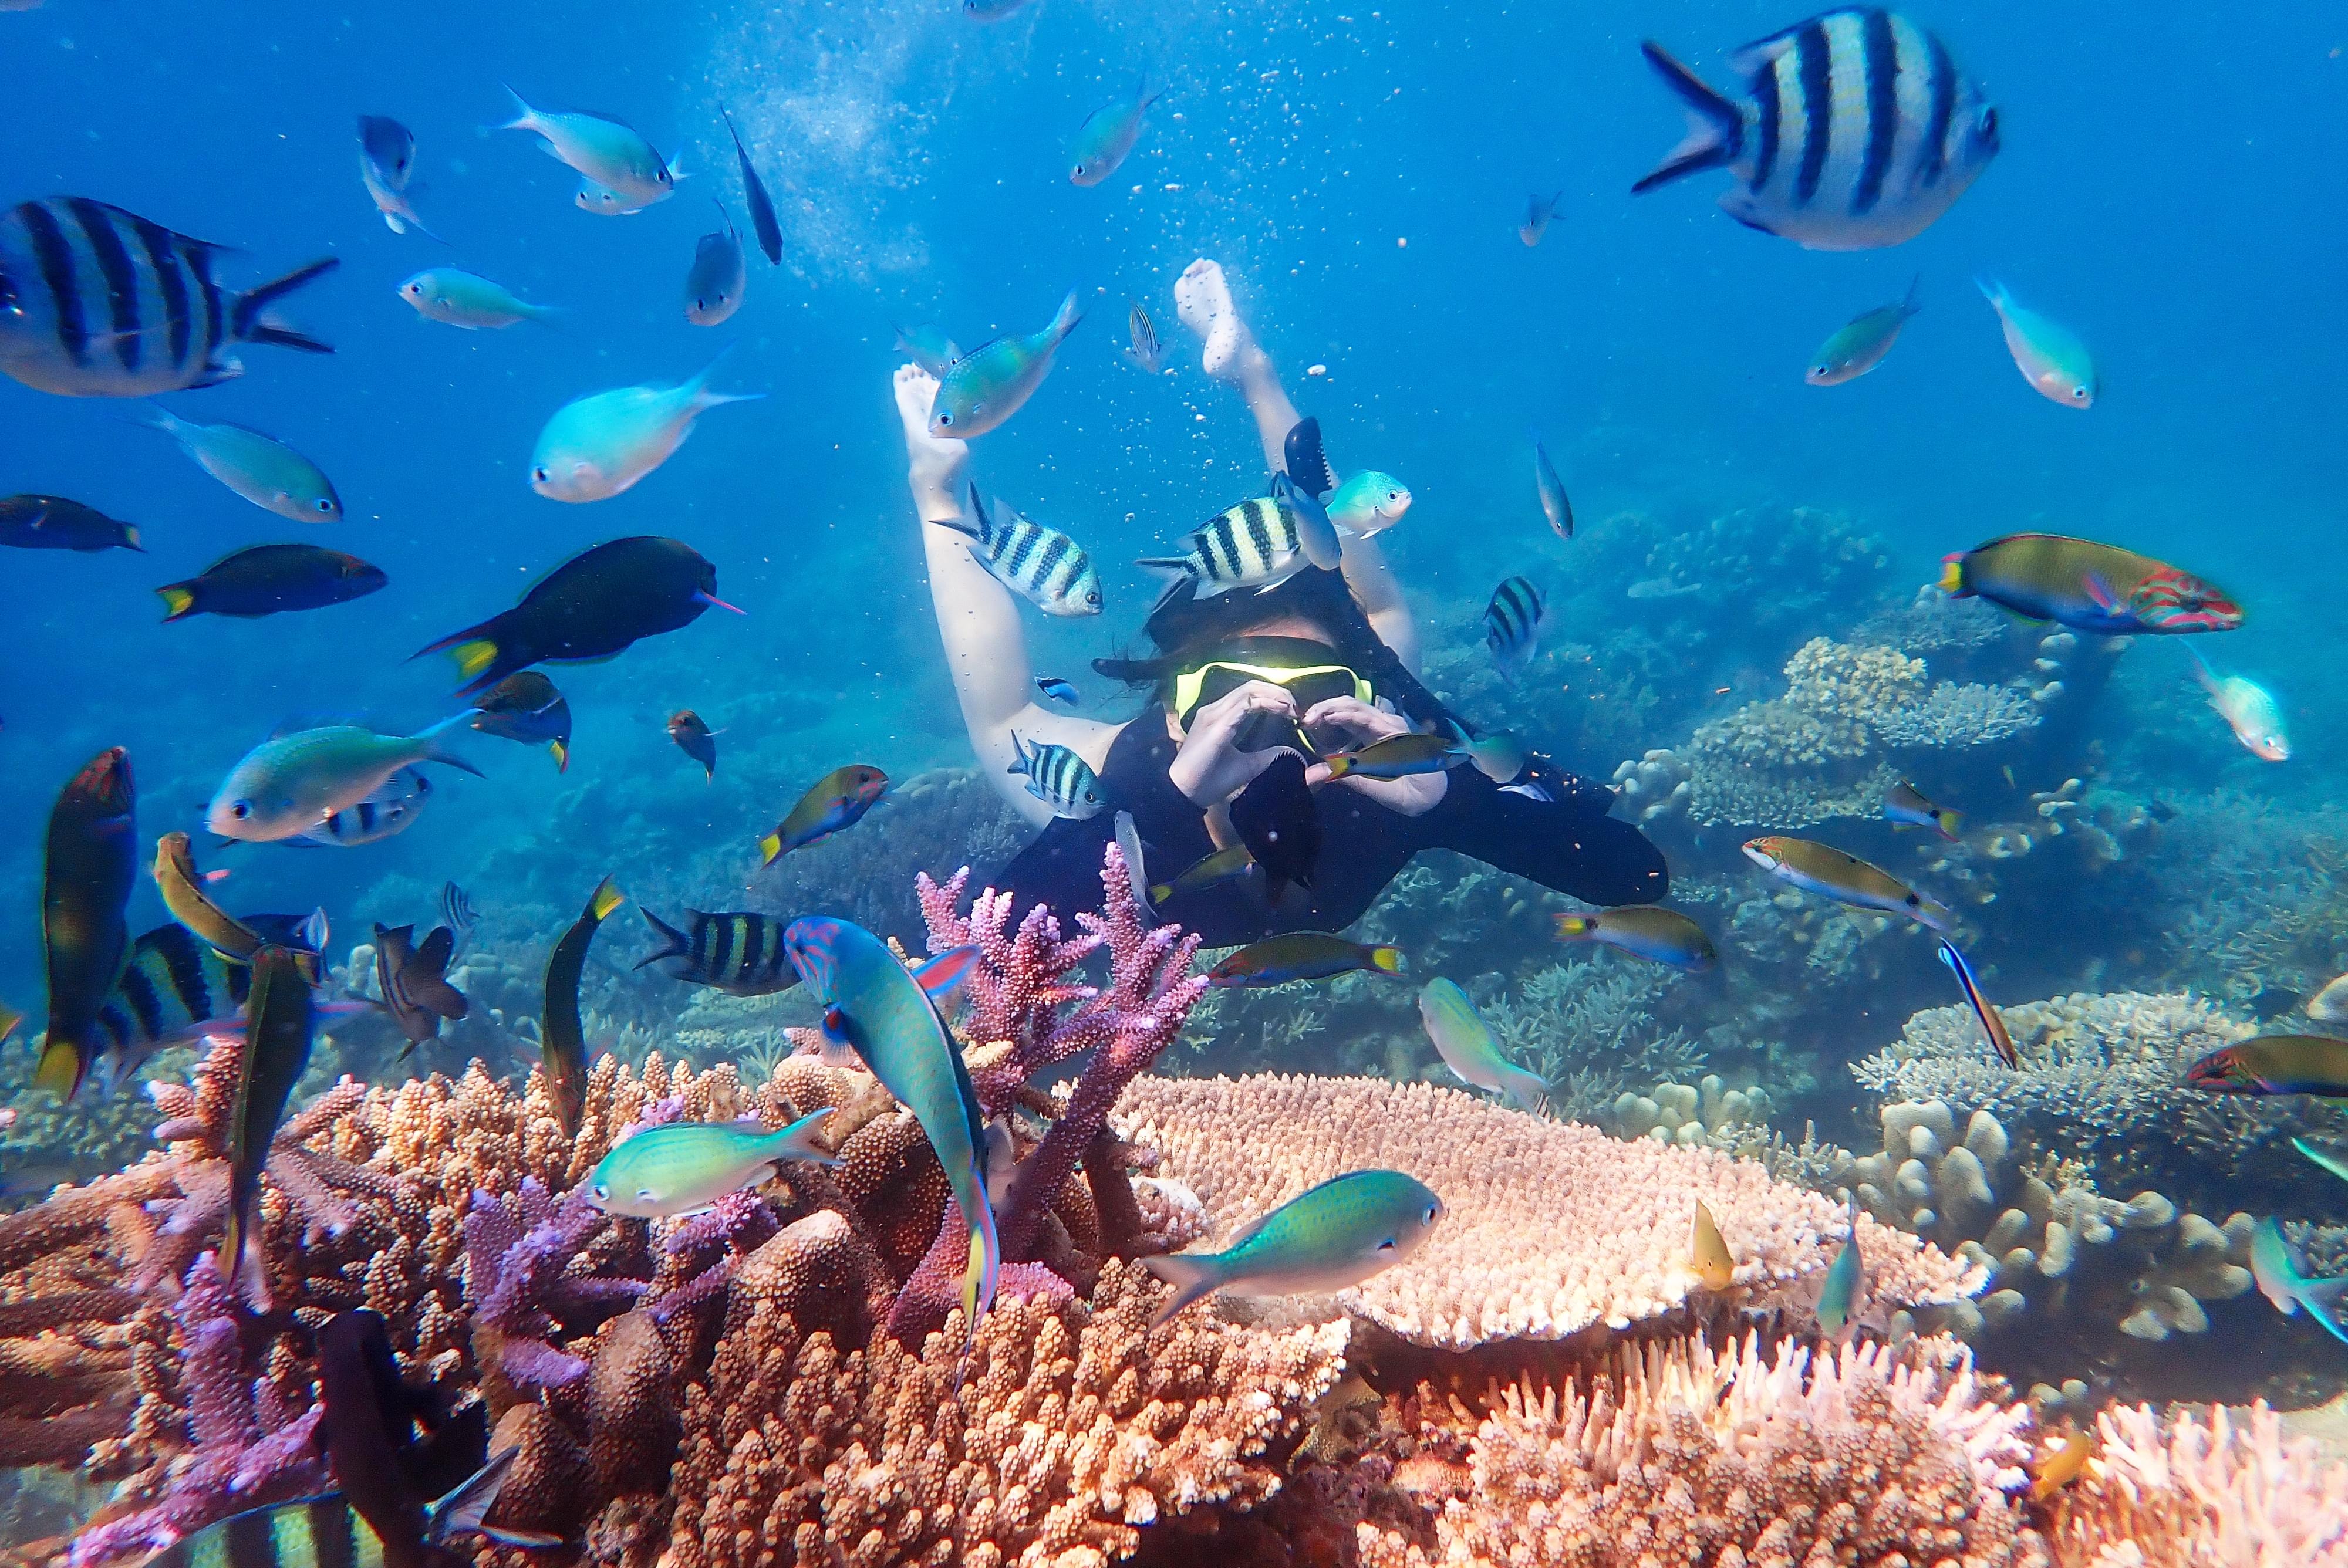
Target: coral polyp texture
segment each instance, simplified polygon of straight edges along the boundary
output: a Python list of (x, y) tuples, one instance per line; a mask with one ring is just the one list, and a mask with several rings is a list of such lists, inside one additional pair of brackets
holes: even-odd
[[(1416, 1255), (1344, 1296), (1351, 1310), (1415, 1343), (1460, 1349), (1508, 1338), (1556, 1339), (1598, 1326), (1617, 1330), (1674, 1312), (1700, 1289), (1688, 1260), (1694, 1206), (1700, 1200), (1715, 1214), (1736, 1265), (1735, 1286), (1746, 1305), (1792, 1304), (1826, 1267), (1840, 1222), (1833, 1203), (1771, 1178), (1760, 1163), (1646, 1139), (1625, 1143), (1589, 1127), (1552, 1122), (1431, 1084), (1397, 1085), (1374, 1080), (1268, 1075), (1235, 1080), (1148, 1079), (1134, 1085), (1120, 1117), (1128, 1139), (1154, 1150), (1200, 1196), (1215, 1235), (1222, 1238), (1314, 1184), (1347, 1170), (1381, 1165), (1413, 1173), (1446, 1199), (1447, 1215)], [(1898, 1231), (1862, 1220), (1860, 1244), (1879, 1307), (1958, 1300), (1978, 1282), (1980, 1273)]]

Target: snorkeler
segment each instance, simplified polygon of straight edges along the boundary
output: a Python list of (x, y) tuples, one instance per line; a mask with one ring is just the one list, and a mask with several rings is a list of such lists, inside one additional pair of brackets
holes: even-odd
[[(1375, 539), (1346, 537), (1339, 571), (1305, 568), (1265, 592), (1169, 593), (1144, 624), (1154, 655), (1096, 661), (1097, 671), (1153, 692), (1151, 707), (1124, 724), (1083, 718), (1040, 704), (1014, 596), (973, 557), (965, 530), (922, 528), (934, 610), (978, 766), (1041, 835), (995, 878), (1025, 905), (1041, 901), (1062, 912), (1097, 905), (1101, 858), (1118, 814), (1130, 814), (1157, 883), (1242, 840), (1231, 819), (1262, 817), (1262, 801), (1284, 776), (1265, 777), (1253, 811), (1244, 796), (1284, 756), (1303, 760), (1321, 846), (1306, 886), (1268, 897), (1265, 877), (1233, 878), (1185, 886), (1164, 901), (1161, 913), (1219, 947), (1296, 928), (1339, 929), (1354, 921), (1419, 849), (1449, 849), (1601, 906), (1655, 902), (1669, 890), (1664, 858), (1633, 825), (1607, 817), (1613, 792), (1534, 754), (1506, 788), (1471, 765), (1391, 778), (1332, 777), (1323, 757), (1415, 730), (1447, 731), (1458, 722), (1415, 675), (1419, 643), (1403, 594)], [(1175, 284), (1179, 315), (1204, 343), (1203, 369), (1239, 389), (1254, 416), (1269, 467), (1280, 472), (1298, 413), (1236, 310), (1220, 267), (1200, 259)], [(927, 434), (935, 378), (909, 364), (894, 379), (911, 461), (909, 481), (922, 522), (963, 525), (967, 444)], [(1074, 753), (1097, 774), (1107, 808), (1083, 817), (1056, 811), (1017, 777), (1025, 754), (1056, 745)]]

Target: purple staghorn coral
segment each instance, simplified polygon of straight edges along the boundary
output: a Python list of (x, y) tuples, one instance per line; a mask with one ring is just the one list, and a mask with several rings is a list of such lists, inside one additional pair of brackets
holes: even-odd
[(205, 1252), (188, 1269), (184, 1288), (170, 1310), (183, 1348), (179, 1375), (189, 1397), (191, 1452), (153, 1504), (83, 1533), (74, 1542), (68, 1560), (71, 1568), (81, 1568), (170, 1546), (232, 1514), (324, 1491), (327, 1487), (326, 1469), (317, 1451), (316, 1429), (322, 1409), (316, 1405), (296, 1415), (270, 1380), (244, 1378), (234, 1306), (211, 1252)]
[(570, 1275), (569, 1266), (606, 1222), (606, 1214), (592, 1203), (583, 1183), (558, 1203), (534, 1176), (525, 1179), (510, 1204), (485, 1191), (477, 1191), (465, 1219), (465, 1294), (476, 1354), (485, 1369), (495, 1368), (518, 1392), (532, 1395), (570, 1385), (587, 1374), (588, 1362), (558, 1349), (553, 1343), (561, 1315), (633, 1303), (645, 1286), (642, 1280)]

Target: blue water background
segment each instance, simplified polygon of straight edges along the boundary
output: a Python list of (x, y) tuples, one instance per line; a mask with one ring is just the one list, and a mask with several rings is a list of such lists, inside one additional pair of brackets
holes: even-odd
[[(509, 604), (536, 574), (587, 544), (638, 531), (677, 535), (710, 557), (744, 620), (718, 613), (611, 664), (557, 672), (578, 715), (574, 767), (486, 739), (413, 833), (366, 852), (235, 851), (241, 907), (327, 904), (342, 922), (424, 916), (352, 904), (389, 868), (432, 885), (544, 833), (559, 794), (601, 832), (538, 847), (584, 890), (600, 863), (750, 839), (823, 768), (858, 759), (902, 774), (968, 756), (937, 651), (888, 389), (892, 322), (939, 321), (964, 343), (1041, 324), (1072, 285), (1089, 313), (1039, 396), (976, 453), (983, 482), (1093, 548), (1110, 599), (1103, 622), (1031, 627), (1039, 668), (1070, 673), (1135, 628), (1153, 589), (1128, 562), (1253, 489), (1261, 456), (1239, 401), (1201, 376), (1169, 289), (1194, 255), (1220, 257), (1302, 405), (1324, 419), (1338, 465), (1402, 475), (1418, 505), (1388, 542), (1415, 595), (1468, 619), (1506, 571), (1574, 572), (1531, 503), (1525, 430), (1542, 427), (1585, 519), (1632, 509), (1662, 530), (1763, 501), (1848, 508), (1920, 584), (1944, 552), (2016, 528), (2082, 532), (2162, 554), (2220, 580), (2252, 608), (2252, 626), (2215, 651), (2280, 684), (2300, 729), (2301, 761), (2261, 772), (2199, 712), (2178, 657), (2129, 672), (2174, 694), (2175, 777), (2320, 798), (2343, 746), (2333, 692), (2343, 480), (2342, 105), (2348, 28), (2336, 6), (2265, 5), (2220, 18), (2180, 6), (1915, 6), (2002, 107), (2005, 152), (1945, 220), (1895, 251), (1820, 255), (1740, 229), (1714, 208), (1718, 175), (1633, 200), (1626, 190), (1678, 137), (1680, 116), (1637, 56), (1652, 35), (1719, 82), (1729, 46), (1797, 18), (1766, 5), (1137, 5), (1051, 0), (982, 26), (942, 0), (743, 7), (54, 4), (0, 22), (0, 199), (86, 193), (242, 251), (230, 271), (254, 280), (331, 252), (345, 265), (285, 310), (340, 349), (331, 359), (249, 348), (244, 379), (165, 401), (185, 417), (249, 423), (293, 442), (335, 478), (349, 520), (313, 529), (269, 517), (211, 481), (118, 402), (60, 399), (0, 382), (0, 489), (64, 492), (142, 526), (149, 556), (6, 552), (0, 674), (0, 996), (37, 999), (39, 831), (54, 790), (99, 746), (127, 743), (140, 774), (142, 838), (191, 821), (228, 766), (285, 714), (339, 711), (412, 728), (451, 710), (447, 663), (407, 654)], [(771, 397), (713, 413), (676, 458), (622, 498), (584, 507), (541, 500), (524, 483), (533, 438), (556, 406), (590, 390), (687, 375), (730, 343), (719, 384)], [(316, 614), (160, 626), (152, 589), (245, 544), (297, 538), (353, 550), (390, 571), (389, 591)], [(506, 113), (501, 78), (545, 107), (596, 107), (628, 118), (695, 173), (673, 201), (622, 220), (576, 210), (573, 176), (520, 134), (478, 134)], [(754, 265), (747, 308), (715, 332), (683, 320), (682, 277), (717, 194), (748, 230), (716, 105), (731, 104), (782, 205), (788, 266)], [(2022, 384), (1971, 278), (1993, 272), (2095, 346), (2104, 395), (2090, 414), (2058, 410)], [(469, 333), (419, 322), (392, 292), (410, 271), (461, 263), (568, 311), (561, 330)], [(387, 233), (357, 183), (353, 116), (394, 114), (421, 138), (419, 210), (454, 246)], [(1879, 372), (1836, 391), (1804, 385), (1806, 355), (1849, 315), (1898, 297), (1919, 270), (1926, 306)], [(1066, 182), (1067, 140), (1086, 114), (1145, 74), (1169, 88), (1126, 169), (1095, 190)], [(722, 728), (752, 692), (767, 696), (765, 733), (733, 732), (716, 789), (668, 745), (661, 719), (691, 705)], [(1148, 302), (1179, 373), (1152, 383), (1120, 360), (1127, 299)], [(1565, 191), (1547, 242), (1529, 251), (1514, 231), (1529, 190)], [(142, 886), (133, 929), (161, 917)]]

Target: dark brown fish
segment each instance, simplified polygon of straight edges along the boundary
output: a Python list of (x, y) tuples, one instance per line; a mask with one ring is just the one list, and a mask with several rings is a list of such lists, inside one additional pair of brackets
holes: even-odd
[(262, 1250), (255, 1234), (260, 1181), (292, 1092), (308, 1063), (314, 1035), (315, 1008), (312, 989), (293, 949), (266, 942), (252, 956), (252, 980), (247, 1006), (247, 1025), (229, 1132), (230, 1200), (221, 1250), (223, 1275), (247, 1279), (247, 1297), (266, 1309), (269, 1301)]
[(550, 956), (545, 973), (541, 1028), (543, 1071), (564, 1132), (576, 1135), (583, 1110), (587, 1069), (583, 1027), (577, 991), (588, 952), (600, 924), (625, 900), (609, 876), (598, 885), (579, 918), (566, 931)]
[(84, 1081), (100, 1043), (98, 1019), (126, 968), (131, 945), (124, 913), (136, 875), (135, 791), (126, 749), (115, 746), (93, 758), (58, 794), (46, 828), (42, 913), (48, 992), (48, 1027), (34, 1083), (69, 1100)]
[(696, 712), (687, 708), (674, 713), (667, 722), (667, 733), (675, 743), (690, 757), (703, 765), (709, 779), (714, 780), (716, 753), (713, 733)]

